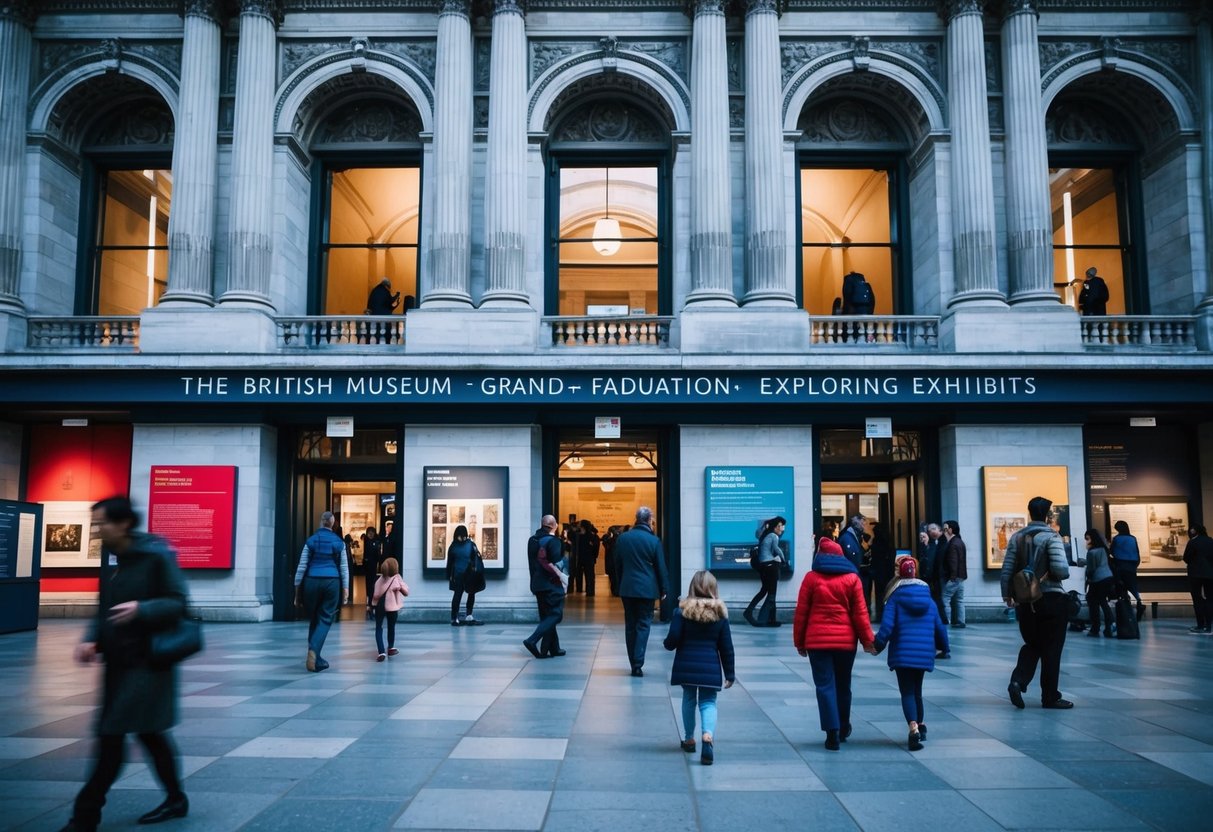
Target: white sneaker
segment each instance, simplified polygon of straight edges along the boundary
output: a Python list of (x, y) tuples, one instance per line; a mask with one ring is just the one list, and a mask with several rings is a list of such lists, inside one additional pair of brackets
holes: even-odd
[(484, 623), (475, 619), (473, 615), (469, 614), (463, 620), (463, 624), (466, 626), (478, 626)]

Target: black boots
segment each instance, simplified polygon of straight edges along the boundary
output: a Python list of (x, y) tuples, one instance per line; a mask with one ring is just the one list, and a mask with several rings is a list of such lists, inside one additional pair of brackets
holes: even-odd
[(839, 729), (830, 729), (826, 731), (825, 749), (835, 751), (840, 750), (840, 744)]
[(143, 825), (154, 824), (177, 818), (183, 818), (188, 814), (189, 804), (185, 793), (178, 796), (166, 799), (162, 804), (155, 809), (143, 815), (138, 819), (138, 823)]

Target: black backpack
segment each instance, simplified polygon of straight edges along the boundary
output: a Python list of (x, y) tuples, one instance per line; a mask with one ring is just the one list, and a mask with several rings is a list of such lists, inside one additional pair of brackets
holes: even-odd
[(755, 570), (760, 570), (761, 566), (760, 559), (761, 543), (751, 547), (749, 551), (750, 559), (750, 566)]
[(874, 304), (874, 295), (871, 285), (865, 280), (858, 284), (855, 289), (852, 301), (852, 306), (870, 306)]

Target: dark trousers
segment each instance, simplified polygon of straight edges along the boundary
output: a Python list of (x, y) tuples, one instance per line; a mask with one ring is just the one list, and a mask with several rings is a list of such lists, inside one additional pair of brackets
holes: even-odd
[(371, 609), (374, 592), (374, 586), (377, 579), (377, 575), (374, 566), (364, 561), (363, 569), (365, 573), (364, 577), (365, 595), (365, 600), (368, 610)]
[[(118, 777), (124, 763), (125, 735), (102, 735), (97, 738), (97, 757), (89, 779), (78, 794), (74, 804), (73, 819), (79, 826), (94, 825), (100, 823), (101, 811), (106, 802), (106, 795)], [(171, 800), (183, 796), (178, 774), (175, 752), (167, 733), (145, 733), (137, 736), (148, 753), (157, 776)]]
[(1016, 666), (1011, 677), (1025, 691), (1035, 674), (1037, 662), (1040, 666), (1041, 704), (1048, 704), (1062, 698), (1059, 689), (1060, 664), (1068, 623), (1068, 598), (1064, 592), (1045, 592), (1043, 597), (1033, 605), (1020, 605), (1016, 607), (1017, 620), (1024, 644), (1020, 649)]
[[(463, 590), (454, 590), (451, 604), (451, 617), (452, 621), (457, 620), (460, 607), (462, 602)], [(468, 592), (467, 596), (466, 615), (473, 615), (475, 592)]]
[(1135, 599), (1139, 610), (1142, 606), (1142, 602), (1138, 582), (1137, 570), (1139, 565), (1137, 561), (1126, 562), (1122, 560), (1114, 560), (1111, 566), (1115, 580)]
[(580, 557), (571, 551), (567, 556), (569, 575), (569, 583), (567, 589), (568, 593), (582, 592), (584, 588), (583, 583), (583, 572)]
[(865, 602), (869, 616), (871, 616), (872, 610), (872, 590), (873, 580), (869, 569), (860, 567), (860, 578)]
[(1101, 612), (1103, 620), (1103, 627), (1106, 635), (1111, 635), (1112, 626), (1115, 620), (1109, 601), (1114, 592), (1115, 580), (1111, 578), (1107, 578), (1090, 585), (1086, 597), (1090, 615), (1090, 628), (1092, 632), (1098, 632), (1101, 626)]
[(780, 566), (778, 562), (771, 562), (763, 565), (759, 571), (761, 583), (761, 588), (748, 605), (746, 612), (752, 615), (759, 602), (764, 602), (756, 617), (757, 622), (761, 625), (773, 623), (776, 618), (776, 596), (780, 571)]
[(822, 731), (837, 730), (850, 724), (852, 670), (855, 658), (855, 650), (850, 651), (828, 650), (809, 650), (809, 657), (816, 693)]
[(907, 724), (911, 722), (922, 723), (924, 719), (924, 707), (922, 695), (922, 684), (926, 670), (919, 668), (895, 668), (895, 674), (897, 679), (903, 712)]
[(595, 596), (595, 582), (596, 578), (595, 574), (596, 558), (582, 557), (577, 565), (582, 574), (579, 580), (579, 588), (583, 580), (586, 596)]
[(560, 649), (557, 625), (562, 621), (565, 598), (564, 592), (559, 587), (536, 593), (536, 598), (540, 620), (538, 625), (528, 640), (533, 644), (537, 644), (541, 655), (549, 655)]
[(398, 611), (386, 611), (384, 605), (381, 603), (375, 607), (375, 632), (377, 648), (380, 654), (386, 653), (383, 636), (384, 622), (387, 622), (387, 638), (386, 647), (390, 648), (394, 647), (396, 625), (398, 618)]
[(653, 599), (625, 597), (622, 599), (625, 621), (625, 641), (630, 665), (632, 669), (641, 668), (644, 663), (653, 610)]
[(338, 612), (340, 603), (340, 578), (305, 577), (303, 581), (303, 597), (305, 606), (309, 614), (308, 648), (319, 657), (331, 626)]
[(1213, 624), (1213, 579), (1207, 578), (1190, 578), (1190, 589), (1193, 601), (1197, 627), (1208, 628)]
[(934, 578), (929, 581), (930, 595), (935, 602), (941, 618), (944, 624), (949, 624), (948, 612), (945, 608), (942, 598), (942, 586), (941, 582), (938, 578)]

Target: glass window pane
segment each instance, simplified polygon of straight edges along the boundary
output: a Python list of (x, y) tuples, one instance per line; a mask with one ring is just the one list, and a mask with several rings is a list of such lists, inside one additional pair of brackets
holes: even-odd
[(598, 218), (613, 217), (622, 224), (645, 230), (641, 236), (656, 236), (658, 212), (657, 167), (613, 167), (609, 168), (560, 168), (560, 207), (559, 234), (561, 238), (573, 236), (572, 231), (584, 227), (593, 228)]
[(391, 242), (417, 243), (417, 222), (420, 206), (419, 167), (401, 168), (359, 168), (337, 171), (332, 174), (328, 242), (360, 245)]
[(1113, 169), (1058, 168), (1050, 170), (1050, 186), (1054, 245), (1121, 245), (1119, 208)]
[(404, 314), (406, 296), (416, 296), (416, 278), (417, 250), (414, 246), (385, 248), (358, 247), (346, 248), (333, 248), (328, 251), (325, 267), (325, 294), (322, 315), (363, 315), (366, 311), (370, 293), (385, 275), (391, 280), (393, 294), (399, 292), (401, 297), (394, 314)]
[(802, 250), (803, 292), (804, 308), (812, 315), (832, 315), (835, 298), (841, 299), (843, 277), (851, 271), (861, 272), (872, 287), (875, 298), (874, 315), (894, 315), (892, 268), (893, 270), (893, 252), (890, 246), (837, 248), (829, 247), (805, 246)]
[(168, 270), (167, 235), (172, 187), (171, 171), (165, 170), (142, 170), (108, 171), (105, 175), (98, 256), (97, 315), (133, 315), (156, 304), (167, 285)]
[(847, 242), (864, 243), (891, 243), (888, 171), (867, 169), (805, 169), (801, 171), (802, 207), (802, 234), (804, 243), (838, 244)]
[(658, 271), (657, 266), (657, 243), (637, 243), (623, 243), (620, 251), (608, 258), (598, 254), (589, 243), (565, 243), (560, 245), (559, 298), (558, 315), (587, 315), (589, 306), (616, 306), (628, 311), (643, 309), (648, 314), (657, 314)]
[(1078, 310), (1078, 298), (1082, 288), (1082, 281), (1088, 268), (1095, 267), (1107, 285), (1109, 296), (1106, 310), (1109, 315), (1127, 313), (1122, 253), (1121, 249), (1072, 249), (1076, 277), (1072, 283), (1066, 281), (1069, 265), (1067, 258), (1068, 249), (1054, 248), (1054, 260), (1055, 289), (1062, 302)]

